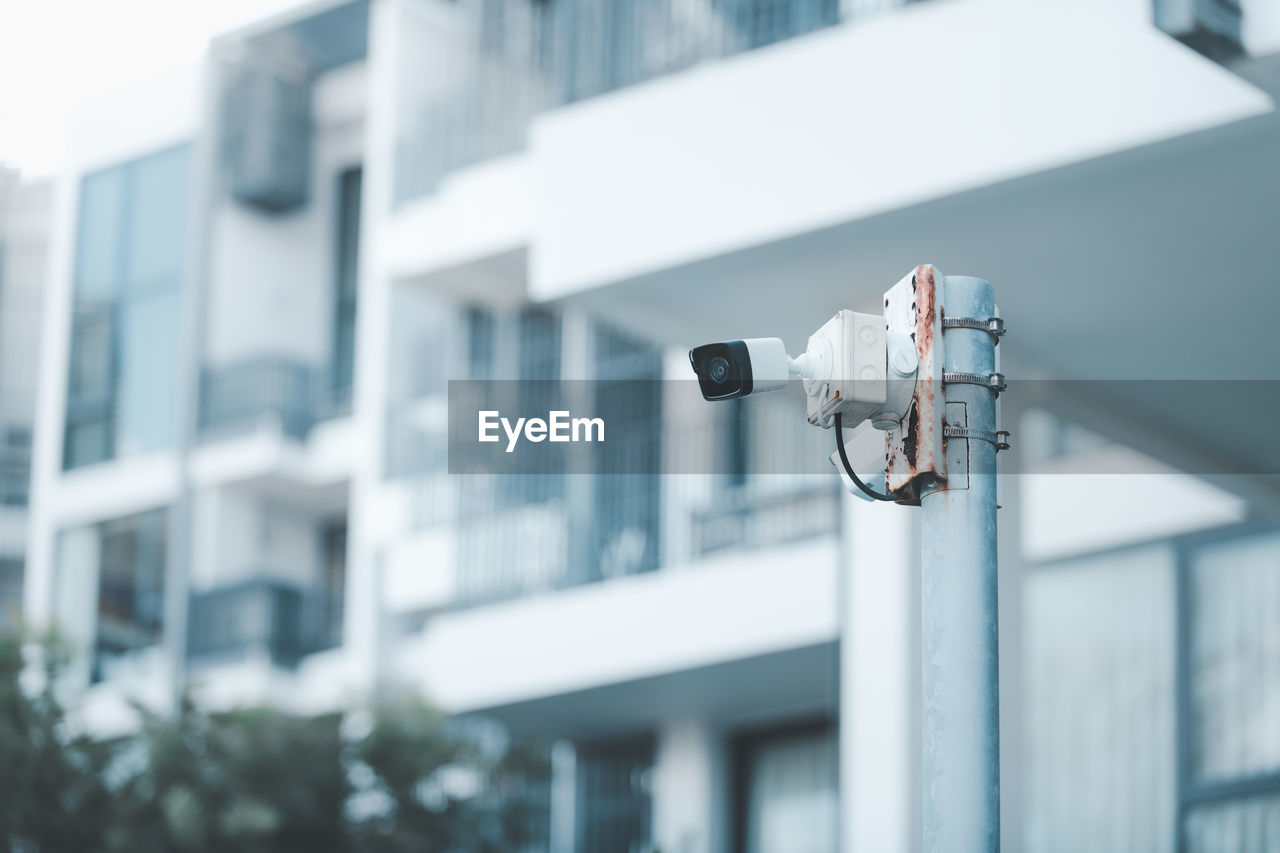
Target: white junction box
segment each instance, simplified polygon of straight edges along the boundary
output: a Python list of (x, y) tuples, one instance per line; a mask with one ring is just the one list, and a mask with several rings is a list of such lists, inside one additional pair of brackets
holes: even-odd
[(841, 309), (810, 337), (807, 352), (817, 354), (831, 365), (828, 379), (822, 380), (806, 380), (804, 384), (807, 397), (807, 416), (809, 423), (825, 428), (832, 427), (835, 414), (841, 414), (843, 423), (850, 427), (865, 420), (885, 405), (887, 393), (886, 371), (887, 353), (885, 320), (882, 316)]

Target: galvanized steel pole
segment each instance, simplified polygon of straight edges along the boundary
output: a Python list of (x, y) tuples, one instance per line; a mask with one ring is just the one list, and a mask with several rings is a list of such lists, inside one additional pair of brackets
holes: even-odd
[[(979, 435), (993, 436), (998, 431), (995, 390), (969, 380), (944, 384), (946, 426), (974, 431), (964, 438), (953, 432), (946, 442), (947, 481), (922, 494), (921, 620), (922, 626), (923, 847), (929, 853), (993, 853), (1000, 848), (1000, 825), (996, 517), (996, 444)], [(945, 330), (944, 373), (985, 377), (996, 373), (995, 337), (983, 329), (953, 326)], [(995, 318), (994, 286), (982, 279), (948, 275), (941, 293), (944, 318)]]

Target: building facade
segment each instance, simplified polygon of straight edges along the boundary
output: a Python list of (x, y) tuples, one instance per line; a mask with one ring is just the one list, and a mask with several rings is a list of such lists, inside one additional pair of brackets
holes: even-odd
[[(1272, 268), (1263, 248), (1280, 181), (1271, 53), (1280, 48), (1280, 23), (1265, 3), (786, 0), (324, 1), (217, 39), (197, 64), (81, 109), (56, 186), (35, 424), (23, 607), (32, 623), (57, 625), (78, 651), (67, 689), (89, 722), (104, 732), (131, 726), (135, 699), (163, 708), (184, 684), (214, 708), (267, 702), (300, 713), (348, 707), (391, 685), (411, 687), (450, 712), (482, 715), (555, 742), (546, 850), (599, 853), (919, 849), (917, 520), (911, 511), (853, 501), (830, 475), (779, 475), (778, 456), (826, 457), (828, 438), (770, 399), (718, 409), (710, 429), (681, 431), (675, 395), (655, 381), (649, 397), (610, 398), (610, 383), (688, 378), (687, 347), (710, 340), (779, 335), (795, 347), (834, 308), (874, 310), (884, 289), (920, 261), (992, 279), (1011, 329), (1001, 353), (1014, 385), (1004, 407), (1021, 454), (1002, 501), (1001, 680), (1005, 836), (1022, 850), (1268, 850), (1280, 843), (1280, 618), (1280, 545), (1270, 527), (1280, 501), (1256, 461), (1231, 454), (1252, 418), (1230, 439), (1127, 386), (1117, 403), (1095, 381), (1273, 379), (1260, 315), (1221, 307), (1255, 301)], [(601, 474), (449, 475), (446, 442), (449, 380), (593, 380), (594, 403), (661, 430), (645, 457)], [(697, 453), (716, 455), (716, 474), (635, 475)], [(1237, 333), (1210, 346), (1173, 347), (1223, 317)], [(1181, 311), (1213, 278), (1216, 307)]]

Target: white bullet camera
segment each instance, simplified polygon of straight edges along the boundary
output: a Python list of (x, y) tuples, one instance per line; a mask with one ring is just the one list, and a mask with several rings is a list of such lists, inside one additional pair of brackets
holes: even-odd
[(918, 369), (916, 347), (910, 336), (887, 331), (884, 317), (841, 310), (810, 336), (805, 352), (795, 358), (789, 357), (780, 338), (759, 338), (707, 344), (690, 350), (689, 357), (703, 396), (708, 401), (733, 399), (780, 388), (792, 377), (802, 380), (807, 400), (807, 421), (822, 428), (836, 427), (837, 451), (832, 457), (848, 491), (879, 500), (895, 500), (891, 494), (877, 492), (864, 484), (847, 457), (843, 432), (869, 420), (877, 430), (890, 431), (898, 427), (912, 402)]
[(689, 357), (703, 396), (708, 401), (729, 400), (784, 387), (788, 378), (802, 379), (808, 400), (808, 421), (815, 425), (830, 429), (839, 413), (846, 429), (870, 418), (879, 430), (892, 429), (903, 416), (911, 400), (917, 366), (914, 346), (907, 336), (887, 333), (883, 317), (841, 310), (811, 336), (805, 352), (796, 358), (789, 357), (780, 338), (759, 338), (706, 344), (690, 350)]

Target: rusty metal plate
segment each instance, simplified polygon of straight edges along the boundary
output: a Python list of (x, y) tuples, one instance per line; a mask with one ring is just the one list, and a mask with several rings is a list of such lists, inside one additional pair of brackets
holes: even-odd
[(920, 265), (885, 293), (885, 317), (887, 331), (909, 335), (915, 343), (919, 366), (913, 402), (898, 427), (888, 432), (886, 441), (887, 487), (903, 503), (918, 504), (921, 487), (947, 478), (943, 442), (944, 401), (942, 383), (944, 362), (941, 288), (945, 278), (933, 265)]

